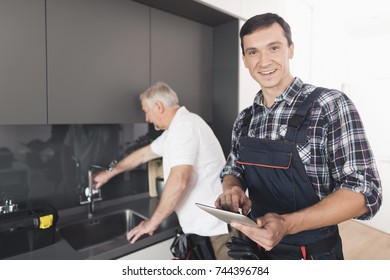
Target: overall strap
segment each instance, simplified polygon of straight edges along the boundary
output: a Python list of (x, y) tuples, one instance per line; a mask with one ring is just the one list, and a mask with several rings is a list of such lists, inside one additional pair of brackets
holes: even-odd
[(252, 117), (252, 113), (250, 108), (246, 113), (245, 111), (245, 115), (242, 122), (241, 131), (241, 136), (247, 136), (248, 134), (250, 124)]
[(308, 124), (308, 120), (307, 118), (310, 114), (312, 106), (314, 102), (318, 98), (320, 94), (325, 88), (317, 87), (310, 94), (302, 103), (295, 113), (290, 119), (288, 123), (288, 127), (285, 139), (288, 141), (297, 143), (306, 142), (306, 132)]

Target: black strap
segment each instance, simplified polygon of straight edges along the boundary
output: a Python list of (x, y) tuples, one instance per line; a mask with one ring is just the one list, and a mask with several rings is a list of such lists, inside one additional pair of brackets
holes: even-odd
[(339, 241), (340, 239), (339, 231), (337, 230), (336, 232), (327, 238), (324, 239), (311, 244), (306, 245), (306, 252), (308, 256), (313, 255), (317, 255), (325, 252), (335, 247)]
[(324, 88), (318, 87), (316, 88), (315, 88), (313, 92), (311, 92), (307, 98), (303, 101), (301, 105), (293, 116), (289, 121), (288, 125), (294, 127), (298, 128), (303, 122), (309, 113), (313, 103), (318, 97), (320, 93), (324, 90)]
[[(310, 114), (312, 106), (315, 100), (317, 100), (319, 96), (324, 89), (320, 87), (316, 87), (302, 103), (295, 113), (288, 122), (288, 127), (285, 138), (287, 141), (294, 142), (305, 142), (306, 130), (307, 130), (308, 122), (307, 118)], [(302, 131), (300, 138), (299, 136), (299, 131)]]
[(246, 136), (248, 135), (249, 127), (252, 117), (252, 113), (250, 108), (246, 113), (245, 111), (245, 116), (244, 116), (241, 128), (241, 136)]

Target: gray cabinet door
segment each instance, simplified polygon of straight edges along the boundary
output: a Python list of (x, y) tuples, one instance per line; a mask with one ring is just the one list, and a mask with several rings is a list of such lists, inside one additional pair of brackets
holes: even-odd
[(213, 51), (213, 28), (208, 26), (171, 14), (155, 9), (151, 9), (151, 79), (152, 83), (159, 81), (167, 82), (176, 92), (179, 98), (180, 104), (185, 106), (191, 111), (200, 115), (207, 121), (212, 121), (212, 104), (213, 80), (212, 73), (213, 59), (212, 55)]
[(149, 32), (150, 12), (148, 7), (126, 0), (48, 0), (47, 6), (48, 78), (48, 120), (49, 124), (96, 123), (120, 123), (145, 121), (138, 98), (139, 94), (150, 85), (150, 43)]
[(5, 0), (0, 2), (0, 115), (0, 124), (42, 124), (47, 122), (46, 85), (45, 30), (45, 0)]

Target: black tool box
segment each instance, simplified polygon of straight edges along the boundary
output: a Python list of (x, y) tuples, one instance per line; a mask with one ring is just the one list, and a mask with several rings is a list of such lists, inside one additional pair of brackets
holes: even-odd
[(0, 215), (0, 259), (8, 258), (12, 256), (35, 250), (52, 244), (55, 242), (55, 237), (56, 225), (58, 218), (58, 214), (56, 209), (48, 205), (47, 207), (26, 209)]

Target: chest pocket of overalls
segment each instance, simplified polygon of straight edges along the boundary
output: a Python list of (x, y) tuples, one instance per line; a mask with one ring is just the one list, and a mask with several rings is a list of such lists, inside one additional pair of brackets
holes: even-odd
[(256, 214), (261, 216), (269, 212), (275, 212), (280, 214), (293, 212), (297, 210), (297, 204), (296, 197), (297, 193), (295, 184), (295, 178), (292, 164), (294, 160), (294, 152), (290, 144), (279, 141), (268, 140), (246, 137), (242, 137), (240, 142), (241, 146), (239, 163), (242, 164), (245, 170), (245, 178), (251, 199), (256, 202), (253, 207)]

